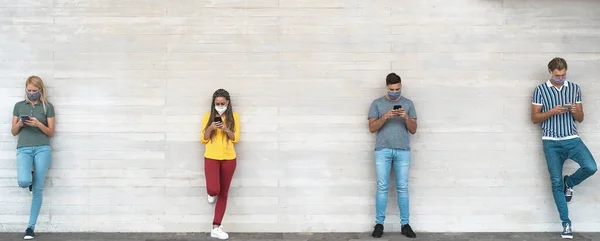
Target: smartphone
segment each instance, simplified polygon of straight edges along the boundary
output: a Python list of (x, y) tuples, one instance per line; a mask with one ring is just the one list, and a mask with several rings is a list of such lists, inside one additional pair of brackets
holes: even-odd
[(30, 120), (30, 117), (28, 116), (21, 116), (21, 121), (24, 122)]
[(400, 105), (394, 105), (393, 108), (395, 110), (400, 109), (403, 107)]
[(222, 122), (222, 118), (220, 116), (216, 116), (215, 118), (214, 116), (213, 122)]
[(571, 108), (572, 105), (570, 104), (563, 104), (562, 107), (565, 108)]

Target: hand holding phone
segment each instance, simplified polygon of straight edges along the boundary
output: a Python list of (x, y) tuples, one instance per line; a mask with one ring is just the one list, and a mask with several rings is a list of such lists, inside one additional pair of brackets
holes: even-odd
[(21, 122), (25, 124), (26, 125), (33, 127), (38, 127), (38, 125), (44, 125), (38, 121), (35, 117), (29, 116), (21, 116)]
[(563, 104), (562, 107), (565, 108), (569, 109), (573, 106), (570, 104)]
[(222, 118), (219, 116), (215, 116), (213, 119), (213, 121), (212, 125), (214, 128), (215, 129), (221, 129), (223, 125)]
[(553, 115), (557, 115), (565, 113), (569, 111), (569, 108), (567, 108), (562, 105), (556, 105), (555, 107), (548, 111)]
[(23, 126), (25, 125), (22, 119), (20, 118), (19, 118), (16, 124), (19, 128), (25, 127)]

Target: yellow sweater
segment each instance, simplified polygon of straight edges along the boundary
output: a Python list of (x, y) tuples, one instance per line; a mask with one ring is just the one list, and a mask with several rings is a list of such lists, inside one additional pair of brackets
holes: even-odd
[[(236, 152), (234, 148), (234, 144), (239, 142), (240, 136), (240, 125), (239, 116), (237, 112), (233, 112), (233, 115), (235, 123), (235, 130), (233, 130), (235, 138), (234, 140), (226, 139), (226, 133), (219, 129), (213, 131), (217, 131), (213, 138), (208, 140), (204, 139), (205, 129), (210, 117), (210, 113), (205, 114), (202, 121), (200, 141), (206, 146), (204, 154), (204, 157), (216, 160), (232, 160), (237, 157)], [(223, 122), (225, 124), (227, 123), (226, 116), (222, 116)]]

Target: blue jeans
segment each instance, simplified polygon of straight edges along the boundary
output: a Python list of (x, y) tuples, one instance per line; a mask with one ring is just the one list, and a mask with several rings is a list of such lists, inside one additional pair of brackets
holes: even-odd
[[(33, 194), (30, 212), (30, 218), (28, 226), (34, 229), (41, 207), (43, 199), (43, 189), (46, 176), (48, 170), (51, 162), (51, 148), (47, 145), (42, 146), (22, 147), (17, 149), (17, 173), (18, 185), (23, 188), (26, 188), (32, 185), (32, 190)], [(33, 167), (34, 169), (33, 178), (31, 172)]]
[(376, 223), (380, 225), (384, 223), (387, 204), (389, 183), (392, 166), (394, 167), (395, 173), (395, 178), (397, 194), (397, 202), (399, 207), (401, 224), (409, 224), (409, 214), (408, 178), (410, 163), (410, 151), (385, 148), (382, 149), (375, 151), (375, 161), (377, 180), (376, 203)]
[(576, 186), (592, 175), (597, 171), (597, 165), (590, 151), (579, 137), (574, 139), (562, 140), (543, 140), (543, 148), (551, 181), (554, 200), (563, 226), (567, 224), (571, 225), (571, 222), (568, 216), (568, 209), (563, 186), (563, 165), (567, 159), (571, 159), (579, 164), (580, 168), (574, 173), (567, 178), (567, 186), (572, 187)]

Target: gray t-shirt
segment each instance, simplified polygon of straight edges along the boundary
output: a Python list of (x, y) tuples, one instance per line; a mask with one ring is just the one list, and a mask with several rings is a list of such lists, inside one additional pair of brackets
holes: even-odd
[[(48, 118), (52, 118), (55, 117), (55, 111), (53, 106), (50, 102), (46, 103), (46, 108), (44, 108), (43, 104), (40, 100), (36, 105), (31, 105), (28, 101), (23, 100), (15, 104), (13, 112), (13, 116), (20, 118), (22, 116), (32, 116), (39, 120), (43, 125), (48, 126)], [(17, 148), (24, 147), (37, 146), (50, 145), (50, 141), (48, 136), (41, 131), (41, 129), (25, 125), (19, 132), (18, 137)]]
[[(404, 150), (410, 150), (410, 146), (409, 133), (405, 124), (405, 120), (401, 117), (398, 116), (388, 119), (377, 133), (376, 140), (375, 150), (379, 150), (383, 148), (388, 148)], [(396, 101), (390, 101), (384, 96), (373, 101), (369, 111), (368, 118), (379, 118), (392, 109), (394, 105), (402, 105), (402, 107), (408, 114), (409, 118), (417, 118), (416, 110), (415, 110), (413, 102), (409, 99), (402, 97)]]

